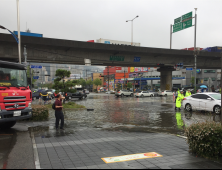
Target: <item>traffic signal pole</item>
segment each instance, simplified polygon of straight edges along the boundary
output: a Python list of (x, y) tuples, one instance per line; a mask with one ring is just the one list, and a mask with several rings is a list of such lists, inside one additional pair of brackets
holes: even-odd
[(170, 26), (170, 50), (172, 47), (172, 23)]
[(108, 67), (108, 92), (109, 90), (109, 65)]
[(197, 20), (197, 13), (196, 15), (197, 8), (195, 8), (195, 22), (194, 37), (194, 58), (195, 62), (194, 60), (195, 64), (194, 63), (195, 67), (195, 71), (194, 69), (195, 73), (195, 77), (194, 86), (195, 93), (196, 93), (196, 89), (197, 91), (196, 86), (196, 73), (197, 65), (196, 67), (197, 63), (197, 58), (196, 43), (196, 34)]

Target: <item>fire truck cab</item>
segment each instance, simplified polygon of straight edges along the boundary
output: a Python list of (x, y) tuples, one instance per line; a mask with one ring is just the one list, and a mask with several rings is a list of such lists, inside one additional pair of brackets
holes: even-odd
[(32, 93), (28, 85), (27, 81), (26, 66), (21, 64), (4, 61), (0, 61), (0, 129), (4, 128), (5, 129), (13, 127), (16, 123), (16, 121), (21, 120), (27, 119), (32, 117), (32, 109), (31, 105), (32, 97)]

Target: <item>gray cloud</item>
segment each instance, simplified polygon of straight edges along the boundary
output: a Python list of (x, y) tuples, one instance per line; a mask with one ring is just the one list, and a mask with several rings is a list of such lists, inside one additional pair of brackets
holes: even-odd
[[(194, 10), (195, 6), (198, 8), (197, 41), (197, 47), (219, 46), (222, 45), (220, 40), (222, 25), (221, 21), (222, 11), (221, 9), (222, 1), (218, 0), (179, 0), (120, 0), (20, 0), (21, 27), (21, 31), (25, 31), (27, 21), (28, 27), (32, 32), (41, 33), (46, 37), (64, 39), (76, 40), (80, 41), (95, 40), (101, 38), (125, 41), (131, 41), (131, 24), (124, 21), (134, 18), (137, 14), (139, 17), (134, 22), (134, 42), (140, 42), (142, 46), (162, 48), (169, 48), (170, 24), (173, 24), (175, 18)], [(0, 25), (2, 25), (13, 31), (17, 29), (16, 0), (0, 0)], [(177, 33), (173, 34), (173, 48), (180, 49), (194, 46), (194, 27), (192, 27)], [(3, 30), (0, 30), (1, 33), (7, 33)]]

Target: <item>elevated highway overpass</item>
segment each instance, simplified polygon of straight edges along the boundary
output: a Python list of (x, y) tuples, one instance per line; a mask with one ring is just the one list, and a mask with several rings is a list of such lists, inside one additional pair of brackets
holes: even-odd
[[(28, 62), (52, 63), (65, 64), (69, 64), (84, 65), (84, 59), (91, 59), (92, 65), (107, 66), (117, 66), (140, 67), (158, 67), (158, 62), (165, 65), (158, 70), (161, 72), (161, 88), (167, 89), (172, 87), (172, 76), (173, 66), (178, 63), (183, 63), (184, 67), (194, 67), (194, 56), (193, 51), (167, 49), (144, 47), (140, 47), (120, 45), (116, 45), (96, 43), (84, 42), (78, 41), (35, 37), (21, 36), (21, 41), (22, 53), (23, 55), (24, 45), (26, 45), (27, 49), (27, 58)], [(7, 61), (18, 59), (18, 47), (16, 42), (13, 37), (9, 34), (0, 34), (0, 59), (9, 60)], [(197, 58), (197, 68), (204, 69), (221, 69), (220, 53), (200, 51)], [(134, 57), (140, 57), (140, 62), (134, 62)], [(24, 57), (22, 59), (24, 62)]]

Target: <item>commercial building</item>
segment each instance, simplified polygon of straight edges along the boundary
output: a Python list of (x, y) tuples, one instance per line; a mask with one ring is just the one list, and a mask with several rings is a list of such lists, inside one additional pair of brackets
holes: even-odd
[[(101, 39), (97, 39), (96, 42), (99, 43), (111, 44), (116, 45), (130, 45), (131, 47), (131, 42), (122, 41), (114, 40), (105, 39), (99, 38)], [(140, 46), (140, 43), (134, 42), (133, 41), (133, 46)]]
[[(196, 80), (197, 84), (200, 83), (202, 83), (208, 85), (208, 87), (214, 86), (214, 88), (219, 88), (220, 86), (221, 74), (221, 70), (219, 69), (197, 69), (196, 74), (197, 79)], [(193, 78), (195, 77), (194, 72), (194, 70), (187, 70), (186, 73), (186, 83), (187, 85), (191, 85), (192, 84), (191, 79), (192, 81), (192, 76)]]

